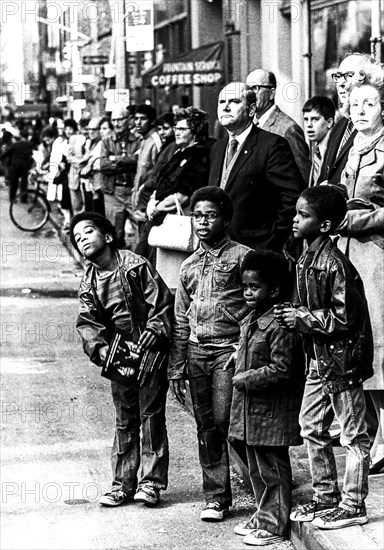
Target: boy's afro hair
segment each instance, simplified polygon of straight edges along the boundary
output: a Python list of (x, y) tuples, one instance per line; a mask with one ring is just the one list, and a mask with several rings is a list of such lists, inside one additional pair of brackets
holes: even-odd
[(208, 187), (203, 187), (194, 192), (191, 198), (190, 203), (191, 211), (193, 211), (195, 206), (197, 202), (204, 201), (209, 201), (217, 205), (223, 217), (226, 221), (230, 221), (233, 215), (233, 205), (231, 200), (229, 196), (225, 191), (218, 187), (206, 186)]
[(260, 248), (255, 250), (251, 250), (246, 253), (241, 264), (241, 275), (246, 271), (253, 271), (258, 273), (262, 281), (270, 287), (280, 287), (279, 298), (281, 299), (287, 296), (288, 291), (290, 290), (292, 277), (289, 271), (289, 266), (288, 262), (282, 254), (265, 248)]
[(117, 239), (115, 227), (112, 224), (109, 219), (102, 215), (98, 213), (94, 212), (83, 212), (75, 215), (72, 219), (70, 223), (70, 240), (73, 247), (79, 252), (80, 252), (74, 237), (74, 229), (77, 224), (82, 221), (91, 221), (104, 235), (109, 234), (112, 236), (112, 241), (108, 243), (111, 248), (115, 250), (117, 247)]
[(340, 186), (329, 184), (322, 184), (305, 189), (300, 196), (306, 200), (309, 206), (313, 209), (320, 221), (330, 220), (331, 224), (331, 228), (330, 231), (335, 231), (344, 219), (347, 212), (347, 203), (344, 189)]

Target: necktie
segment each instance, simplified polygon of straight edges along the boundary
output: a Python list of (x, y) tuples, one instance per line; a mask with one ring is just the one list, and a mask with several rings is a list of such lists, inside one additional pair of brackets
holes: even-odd
[(317, 144), (314, 150), (312, 164), (312, 185), (316, 185), (320, 174), (321, 165), (322, 161), (319, 147)]
[(226, 167), (228, 167), (231, 162), (233, 158), (236, 153), (238, 142), (236, 139), (232, 139), (228, 150), (226, 162)]
[(345, 130), (341, 141), (339, 146), (337, 155), (341, 154), (340, 153), (340, 152), (352, 133), (354, 129), (354, 128), (353, 124), (351, 120), (349, 120)]

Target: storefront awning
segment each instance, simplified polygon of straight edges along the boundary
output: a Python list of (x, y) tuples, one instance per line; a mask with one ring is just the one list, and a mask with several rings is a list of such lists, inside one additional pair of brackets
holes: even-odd
[(169, 61), (163, 62), (153, 67), (142, 74), (143, 82), (143, 86), (148, 87), (160, 87), (184, 85), (196, 85), (200, 86), (211, 85), (222, 83), (223, 77), (223, 42), (217, 42), (212, 44), (206, 45), (190, 51), (189, 53)]

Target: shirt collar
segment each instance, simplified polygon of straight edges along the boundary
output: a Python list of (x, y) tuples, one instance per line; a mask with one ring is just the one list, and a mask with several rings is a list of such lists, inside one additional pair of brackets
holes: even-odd
[(323, 159), (325, 152), (327, 148), (328, 142), (330, 135), (330, 131), (328, 131), (326, 135), (324, 137), (317, 145), (318, 145), (321, 158), (322, 159)]
[(229, 138), (228, 145), (235, 138), (238, 143), (237, 151), (239, 151), (241, 147), (245, 141), (251, 131), (253, 124), (252, 126), (252, 122), (242, 133), (236, 136), (230, 136)]
[(218, 257), (222, 251), (230, 241), (230, 238), (227, 234), (215, 247), (207, 249), (204, 249), (200, 243), (199, 247), (196, 252), (200, 255), (202, 256), (206, 253), (208, 253), (214, 256)]
[(274, 103), (258, 120), (259, 126), (261, 127), (266, 123), (269, 118), (273, 113), (276, 109), (276, 105)]

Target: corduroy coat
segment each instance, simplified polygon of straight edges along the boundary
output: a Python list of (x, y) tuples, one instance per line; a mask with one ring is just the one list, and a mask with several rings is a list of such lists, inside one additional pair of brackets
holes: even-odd
[(229, 439), (243, 440), (247, 445), (288, 446), (302, 444), (298, 420), (304, 385), (304, 357), (301, 338), (297, 333), (289, 332), (281, 327), (274, 318), (273, 310), (271, 309), (257, 319), (253, 310), (242, 322), (235, 373), (246, 373), (245, 392), (234, 389), (231, 408)]

